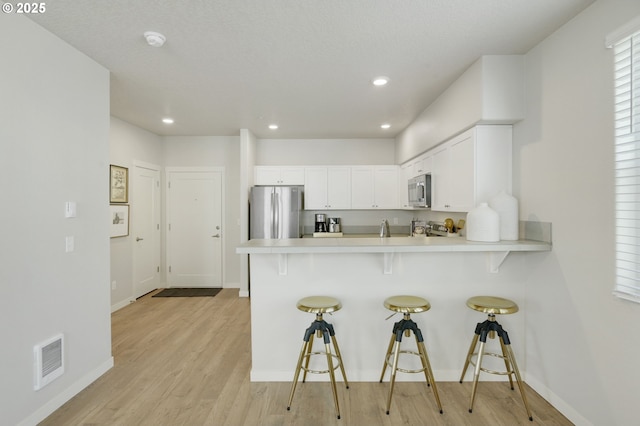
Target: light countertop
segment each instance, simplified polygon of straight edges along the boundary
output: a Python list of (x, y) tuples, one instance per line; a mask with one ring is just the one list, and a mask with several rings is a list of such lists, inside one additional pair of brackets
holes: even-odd
[(404, 253), (435, 252), (499, 252), (522, 251), (550, 251), (552, 246), (547, 242), (528, 240), (489, 242), (478, 242), (468, 241), (463, 237), (413, 237), (404, 236), (386, 238), (374, 237), (308, 238), (275, 240), (259, 239), (247, 241), (236, 248), (236, 254), (284, 254), (307, 253)]

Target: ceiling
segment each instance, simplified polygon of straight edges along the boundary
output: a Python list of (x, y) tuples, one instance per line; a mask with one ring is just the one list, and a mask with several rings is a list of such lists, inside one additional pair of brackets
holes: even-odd
[[(111, 71), (111, 115), (159, 135), (238, 135), (241, 128), (249, 129), (259, 138), (392, 138), (400, 132), (480, 56), (495, 54), (524, 54), (595, 0), (200, 0), (178, 1), (148, 0), (57, 0), (46, 3), (46, 13), (29, 17)], [(162, 48), (148, 46), (143, 36), (144, 31), (160, 32), (168, 39)], [(370, 80), (379, 75), (389, 76), (390, 82), (385, 87), (374, 87)], [(169, 116), (176, 120), (172, 125), (163, 124), (161, 118)], [(278, 130), (268, 130), (268, 124), (278, 123)], [(385, 131), (379, 127), (385, 122), (392, 126)]]

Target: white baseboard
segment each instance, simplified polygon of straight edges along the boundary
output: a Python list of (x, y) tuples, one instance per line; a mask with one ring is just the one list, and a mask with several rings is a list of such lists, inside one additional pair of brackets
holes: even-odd
[[(531, 377), (527, 376), (525, 382), (562, 414), (570, 420), (575, 426), (592, 426), (594, 425), (585, 418), (569, 404), (536, 379)], [(533, 414), (535, 418), (535, 413), (533, 413)]]
[(37, 410), (18, 424), (18, 426), (35, 426), (88, 386), (113, 367), (114, 363), (113, 357), (110, 357), (109, 359), (87, 374), (73, 384)]
[(111, 306), (111, 313), (112, 313), (129, 305), (134, 302), (135, 302), (135, 299), (127, 299), (129, 300), (124, 300), (115, 304)]
[(235, 288), (239, 289), (240, 287), (240, 283), (237, 283), (233, 282), (231, 283), (225, 283), (223, 284), (223, 288), (227, 289), (228, 288)]

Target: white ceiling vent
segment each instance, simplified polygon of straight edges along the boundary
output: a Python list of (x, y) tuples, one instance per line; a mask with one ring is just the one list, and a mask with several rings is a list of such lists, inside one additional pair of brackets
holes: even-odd
[(64, 334), (59, 334), (41, 343), (34, 346), (34, 374), (35, 372), (34, 389), (37, 391), (64, 373)]

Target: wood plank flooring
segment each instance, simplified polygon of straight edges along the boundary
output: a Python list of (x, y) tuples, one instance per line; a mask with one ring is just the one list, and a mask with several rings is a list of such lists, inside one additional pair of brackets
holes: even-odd
[[(353, 382), (347, 391), (343, 386), (338, 388), (342, 419), (336, 419), (331, 391), (327, 382), (299, 383), (290, 412), (286, 410), (290, 386), (289, 382), (250, 383), (249, 378), (251, 363), (250, 344), (250, 298), (238, 298), (238, 290), (224, 289), (216, 297), (174, 298), (153, 298), (149, 295), (112, 314), (112, 338), (115, 366), (108, 372), (43, 421), (41, 425), (224, 425), (232, 426), (277, 425), (443, 425), (572, 425), (569, 421), (530, 388), (525, 387), (535, 421), (528, 421), (518, 390), (511, 391), (505, 382), (484, 382), (480, 384), (473, 414), (467, 412), (471, 383), (437, 382), (444, 414), (438, 412), (430, 389), (420, 382), (397, 382), (390, 414), (385, 413), (388, 383)], [(300, 324), (301, 335), (308, 324)]]

